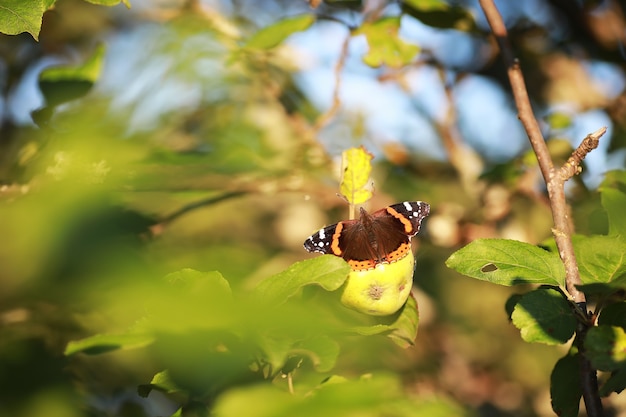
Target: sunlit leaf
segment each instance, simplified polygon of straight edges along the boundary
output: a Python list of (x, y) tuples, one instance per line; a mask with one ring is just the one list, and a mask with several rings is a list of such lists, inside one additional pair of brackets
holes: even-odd
[(47, 2), (43, 0), (4, 0), (0, 5), (0, 33), (11, 35), (15, 35), (20, 33), (27, 32), (32, 35), (35, 40), (38, 40), (39, 33), (41, 28), (42, 20), (42, 16), (46, 9)]
[(393, 17), (387, 17), (371, 23), (366, 23), (354, 32), (354, 35), (362, 34), (366, 37), (369, 49), (363, 60), (366, 64), (372, 67), (378, 67), (385, 65), (394, 68), (399, 68), (410, 63), (419, 52), (419, 47), (408, 43), (404, 41), (399, 37), (398, 32), (400, 24), (400, 19)]
[(574, 248), (582, 282), (585, 284), (598, 283), (609, 283), (626, 287), (626, 241), (614, 236), (604, 236), (600, 235), (592, 236), (575, 235), (573, 239)]
[(454, 253), (445, 261), (448, 267), (473, 278), (507, 286), (533, 283), (538, 284), (563, 285), (565, 276), (564, 268), (558, 255), (547, 251), (531, 244), (513, 240), (499, 239), (477, 239)]
[(126, 334), (114, 335), (100, 334), (76, 341), (69, 342), (65, 350), (64, 354), (69, 356), (80, 352), (88, 354), (99, 354), (117, 350), (133, 349), (147, 346), (154, 341), (154, 337), (147, 334)]
[(282, 43), (287, 37), (296, 32), (305, 30), (312, 25), (315, 20), (315, 16), (311, 14), (305, 14), (294, 17), (291, 17), (283, 19), (271, 25), (261, 29), (248, 39), (244, 46), (248, 48), (259, 49), (270, 49)]
[(582, 396), (582, 390), (580, 382), (580, 357), (578, 353), (574, 351), (570, 351), (567, 355), (557, 361), (552, 371), (550, 379), (550, 391), (552, 408), (556, 414), (561, 417), (578, 417), (580, 400)]
[(572, 312), (572, 308), (560, 292), (553, 289), (540, 288), (523, 295), (516, 304), (511, 316), (513, 324), (519, 329), (522, 337), (526, 342), (543, 343), (551, 345), (566, 343), (573, 335), (576, 327), (576, 320)]
[(130, 0), (84, 0), (90, 3), (99, 5), (108, 6), (114, 6), (121, 3), (125, 5), (127, 8), (131, 8), (131, 5)]
[(342, 162), (343, 172), (340, 187), (340, 192), (348, 201), (351, 205), (363, 204), (371, 198), (372, 194), (370, 179), (371, 170), (372, 170), (371, 162), (373, 155), (366, 151), (363, 146), (358, 148), (350, 148), (342, 153)]
[(594, 327), (589, 330), (585, 339), (585, 344), (586, 354), (589, 358), (594, 368), (605, 371), (611, 371), (626, 367), (626, 332), (622, 327), (602, 325)]
[(149, 384), (143, 385), (138, 388), (138, 392), (141, 397), (147, 398), (152, 390), (156, 390), (167, 393), (172, 393), (181, 391), (180, 387), (176, 386), (172, 380), (167, 370), (155, 374)]
[(343, 285), (350, 271), (349, 265), (341, 258), (331, 255), (324, 255), (311, 259), (295, 263), (286, 270), (264, 280), (257, 286), (256, 291), (260, 298), (268, 302), (272, 300), (280, 304), (299, 292), (304, 286), (311, 285), (317, 285), (328, 291), (334, 291)]

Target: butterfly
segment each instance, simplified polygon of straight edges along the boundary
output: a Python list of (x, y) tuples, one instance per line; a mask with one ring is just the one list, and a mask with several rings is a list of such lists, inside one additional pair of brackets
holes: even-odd
[(374, 268), (381, 263), (391, 263), (399, 260), (408, 254), (411, 249), (411, 238), (420, 231), (422, 220), (430, 214), (430, 204), (419, 201), (396, 203), (371, 213), (361, 207), (359, 219), (342, 221), (323, 228), (306, 239), (303, 247), (308, 251), (339, 256), (346, 260), (354, 270), (365, 270)]

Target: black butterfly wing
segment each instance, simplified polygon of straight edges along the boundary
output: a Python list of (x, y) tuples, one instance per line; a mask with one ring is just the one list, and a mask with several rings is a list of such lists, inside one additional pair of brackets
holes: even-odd
[(422, 220), (430, 214), (430, 204), (420, 201), (415, 201), (411, 202), (407, 201), (407, 202), (398, 203), (373, 213), (373, 215), (384, 212), (399, 220), (402, 225), (404, 233), (411, 237), (415, 235), (420, 231)]
[(333, 242), (333, 237), (337, 228), (338, 224), (335, 224), (328, 226), (321, 229), (317, 232), (307, 238), (304, 243), (304, 247), (307, 251), (312, 252), (317, 252), (325, 254), (333, 254), (338, 256), (342, 255), (333, 252), (332, 246)]

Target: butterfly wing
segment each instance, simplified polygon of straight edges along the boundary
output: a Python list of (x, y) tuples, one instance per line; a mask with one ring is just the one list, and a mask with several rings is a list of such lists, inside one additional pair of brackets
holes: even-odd
[(334, 253), (332, 248), (333, 246), (333, 237), (337, 228), (339, 223), (322, 228), (317, 232), (307, 238), (304, 243), (304, 247), (307, 251), (312, 252), (317, 252), (325, 254), (333, 254), (341, 257), (341, 253)]
[(430, 214), (430, 204), (420, 201), (406, 202), (398, 203), (376, 212), (373, 214), (384, 212), (398, 220), (402, 224), (403, 232), (409, 236), (414, 236), (420, 231), (422, 220)]

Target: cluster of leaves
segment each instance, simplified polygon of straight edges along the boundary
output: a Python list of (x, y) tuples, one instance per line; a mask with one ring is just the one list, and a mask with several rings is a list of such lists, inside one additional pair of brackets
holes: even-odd
[[(555, 412), (561, 416), (577, 416), (581, 396), (579, 355), (586, 355), (593, 367), (608, 374), (600, 389), (600, 395), (607, 396), (614, 392), (621, 393), (626, 387), (626, 260), (624, 256), (626, 252), (625, 230), (622, 211), (626, 200), (626, 195), (622, 190), (626, 182), (624, 171), (613, 171), (608, 174), (601, 188), (602, 204), (608, 217), (609, 235), (575, 235), (573, 241), (583, 285), (579, 287), (596, 306), (592, 316), (597, 325), (589, 329), (581, 345), (573, 342), (568, 354), (558, 361), (553, 370), (551, 380), (552, 405)], [(565, 286), (565, 271), (553, 241), (537, 246), (513, 240), (497, 239), (479, 239), (452, 254), (446, 263), (449, 267), (465, 275), (495, 284), (508, 286), (528, 284), (541, 284), (538, 288), (524, 294), (513, 295), (506, 303), (511, 322), (520, 330), (521, 338), (527, 342), (554, 345), (566, 344), (574, 336), (580, 319), (585, 320), (577, 316), (577, 309), (568, 298)]]
[[(350, 269), (342, 259), (328, 255), (297, 263), (286, 270), (263, 281), (251, 292), (233, 293), (227, 281), (217, 272), (204, 273), (188, 269), (167, 275), (163, 282), (139, 290), (147, 314), (125, 333), (97, 335), (68, 343), (65, 355), (100, 354), (117, 350), (143, 349), (164, 367), (151, 381), (140, 388), (141, 395), (146, 396), (155, 389), (177, 397), (185, 406), (194, 403), (216, 404), (223, 416), (239, 415), (243, 406), (246, 415), (264, 416), (292, 414), (292, 407), (309, 407), (322, 410), (332, 408), (334, 396), (353, 391), (344, 401), (346, 409), (356, 410), (363, 395), (357, 388), (368, 382), (351, 381), (334, 376), (324, 383), (320, 393), (302, 403), (318, 386), (305, 388), (296, 385), (297, 396), (285, 402), (284, 388), (267, 386), (230, 394), (224, 399), (218, 399), (219, 395), (235, 387), (276, 380), (313, 370), (325, 376), (335, 368), (341, 347), (351, 346), (349, 340), (355, 336), (386, 335), (403, 347), (411, 345), (416, 336), (418, 320), (416, 304), (412, 297), (396, 315), (378, 318), (351, 312), (340, 305), (335, 291), (343, 285)], [(385, 390), (368, 397), (376, 405), (371, 415), (378, 415), (382, 406), (409, 408), (407, 400), (396, 392)], [(282, 400), (276, 403), (270, 401), (267, 409), (247, 399), (236, 408), (234, 399), (248, 396), (263, 393)], [(388, 415), (407, 415), (394, 410)], [(418, 415), (418, 408), (409, 415)]]

